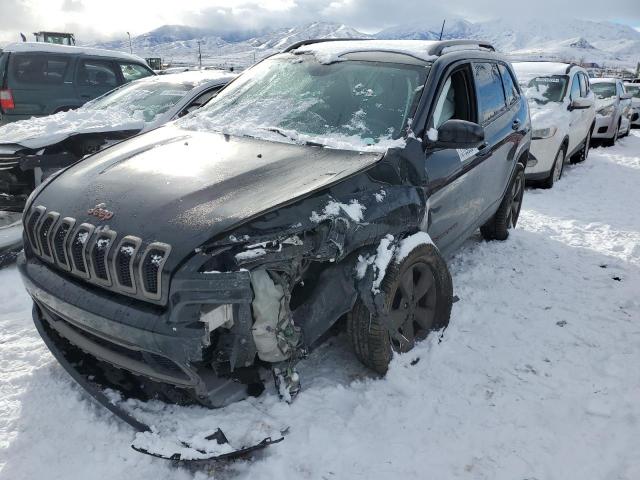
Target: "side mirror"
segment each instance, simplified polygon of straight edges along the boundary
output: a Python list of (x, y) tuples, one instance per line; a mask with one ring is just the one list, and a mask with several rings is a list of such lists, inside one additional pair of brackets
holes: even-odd
[(485, 138), (485, 133), (483, 127), (475, 123), (463, 120), (452, 119), (445, 122), (437, 129), (437, 140), (431, 142), (435, 147), (446, 148), (474, 148), (481, 144)]
[(632, 95), (629, 93), (625, 93), (621, 95), (620, 94), (620, 99), (623, 100), (628, 100), (632, 98)]
[(591, 99), (579, 97), (571, 101), (570, 105), (569, 106), (569, 110), (583, 109), (587, 109), (594, 105), (594, 103)]
[(639, 117), (640, 119), (640, 114), (638, 112), (634, 112), (631, 117), (631, 122), (634, 122), (638, 120)]

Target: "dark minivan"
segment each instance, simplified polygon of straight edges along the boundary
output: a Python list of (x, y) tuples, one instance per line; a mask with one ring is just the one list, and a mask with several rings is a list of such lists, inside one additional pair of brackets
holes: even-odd
[(33, 42), (11, 44), (0, 50), (0, 125), (37, 116), (43, 116), (76, 108), (118, 86), (134, 80), (155, 74), (142, 59), (136, 56), (119, 52), (89, 48), (48, 44)]

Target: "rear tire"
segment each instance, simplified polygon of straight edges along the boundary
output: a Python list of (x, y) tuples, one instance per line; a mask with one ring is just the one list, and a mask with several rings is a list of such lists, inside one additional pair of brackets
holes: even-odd
[(520, 211), (525, 187), (525, 179), (524, 166), (519, 162), (516, 167), (516, 171), (512, 180), (505, 194), (497, 211), (491, 219), (480, 228), (482, 236), (486, 240), (507, 240), (510, 229), (516, 226)]
[[(452, 305), (453, 291), (451, 277), (446, 263), (434, 245), (419, 245), (404, 259), (399, 263), (393, 262), (388, 267), (380, 288), (384, 298), (384, 307), (380, 315), (374, 315), (359, 299), (348, 316), (347, 329), (355, 354), (364, 365), (381, 374), (385, 374), (394, 352), (402, 353), (411, 350), (416, 342), (426, 337), (430, 331), (440, 329), (448, 324)], [(391, 330), (385, 325), (390, 322), (393, 326)]]

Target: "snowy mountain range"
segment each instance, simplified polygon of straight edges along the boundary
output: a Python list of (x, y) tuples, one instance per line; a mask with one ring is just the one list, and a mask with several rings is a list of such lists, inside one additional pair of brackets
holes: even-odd
[[(622, 66), (633, 68), (640, 59), (640, 32), (628, 26), (609, 22), (551, 19), (533, 21), (529, 19), (509, 20), (500, 19), (475, 23), (460, 19), (447, 20), (442, 39), (468, 38), (489, 41), (499, 50), (510, 55), (513, 59), (536, 59), (590, 62), (608, 66)], [(132, 39), (133, 52), (144, 57), (162, 57), (164, 62), (175, 64), (193, 64), (198, 61), (198, 43), (202, 53), (203, 65), (230, 65), (245, 66), (298, 41), (311, 38), (334, 38), (439, 39), (441, 24), (416, 23), (389, 28), (372, 35), (366, 34), (346, 25), (326, 22), (315, 22), (310, 24), (278, 29), (258, 31), (218, 32), (214, 30), (175, 25), (166, 25)], [(97, 43), (93, 46), (124, 51), (130, 50), (128, 40)]]

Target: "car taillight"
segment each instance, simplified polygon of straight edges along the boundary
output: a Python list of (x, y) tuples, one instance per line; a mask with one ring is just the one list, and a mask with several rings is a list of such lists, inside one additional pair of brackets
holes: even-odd
[(0, 89), (0, 108), (3, 110), (10, 110), (15, 108), (13, 96), (11, 90), (7, 89)]

